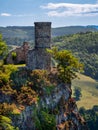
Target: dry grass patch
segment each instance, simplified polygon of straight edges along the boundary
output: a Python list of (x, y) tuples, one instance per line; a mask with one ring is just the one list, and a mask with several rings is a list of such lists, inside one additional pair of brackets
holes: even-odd
[(95, 80), (87, 76), (80, 74), (78, 74), (79, 79), (75, 79), (72, 83), (72, 88), (74, 92), (74, 88), (77, 87), (81, 88), (82, 97), (81, 97), (80, 101), (77, 102), (77, 104), (79, 108), (83, 106), (84, 107), (87, 109), (89, 109), (93, 107), (94, 105), (98, 105), (98, 88), (95, 88), (98, 86), (98, 82)]

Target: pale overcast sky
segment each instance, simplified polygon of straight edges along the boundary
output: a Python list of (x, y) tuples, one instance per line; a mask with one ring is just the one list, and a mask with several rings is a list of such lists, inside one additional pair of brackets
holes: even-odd
[(73, 25), (98, 25), (98, 0), (0, 0), (0, 26), (34, 26), (34, 22), (39, 21), (37, 22), (45, 21), (43, 22), (48, 21), (52, 22), (52, 27), (70, 26)]

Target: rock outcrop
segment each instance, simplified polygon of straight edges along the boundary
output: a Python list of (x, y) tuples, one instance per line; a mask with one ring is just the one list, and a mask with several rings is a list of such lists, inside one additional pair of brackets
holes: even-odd
[(85, 120), (82, 118), (78, 111), (78, 110), (75, 99), (71, 97), (72, 92), (71, 89), (70, 85), (66, 84), (60, 84), (52, 91), (50, 95), (45, 94), (45, 92), (44, 91), (44, 95), (40, 97), (40, 99), (39, 103), (35, 104), (33, 104), (30, 106), (26, 106), (26, 107), (21, 113), (18, 117), (19, 118), (13, 117), (13, 124), (19, 127), (20, 130), (37, 130), (35, 122), (35, 107), (37, 111), (39, 113), (41, 113), (42, 108), (45, 109), (49, 110), (49, 113), (51, 113), (55, 115), (55, 120), (56, 124), (55, 128), (58, 130), (88, 130)]

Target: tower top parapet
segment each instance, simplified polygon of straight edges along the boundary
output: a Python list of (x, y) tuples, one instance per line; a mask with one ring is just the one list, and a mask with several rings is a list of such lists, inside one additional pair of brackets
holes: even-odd
[(34, 22), (35, 25), (51, 25), (51, 22)]

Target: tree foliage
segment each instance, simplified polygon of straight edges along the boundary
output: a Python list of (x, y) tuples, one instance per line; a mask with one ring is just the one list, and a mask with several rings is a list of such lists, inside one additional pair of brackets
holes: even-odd
[(81, 92), (81, 88), (77, 87), (75, 87), (74, 92), (74, 94), (76, 101), (80, 100), (81, 95), (82, 96)]
[(42, 130), (51, 130), (49, 129), (53, 130), (57, 130), (56, 129), (55, 125), (56, 127), (55, 116), (54, 115), (47, 113), (49, 112), (42, 111), (40, 115), (40, 119), (41, 125)]
[(2, 36), (0, 33), (0, 59), (3, 59), (7, 51), (7, 47), (5, 42), (3, 41)]
[(14, 127), (13, 125), (12, 127), (12, 123), (11, 119), (5, 116), (0, 115), (0, 129), (5, 130), (19, 130), (19, 129)]
[(92, 109), (87, 110), (83, 107), (81, 107), (79, 111), (80, 113), (84, 118), (85, 119), (90, 130), (97, 130), (98, 128), (98, 105), (96, 106), (97, 110), (96, 111), (94, 106)]
[(61, 81), (62, 82), (67, 83), (65, 82), (70, 83), (71, 83), (71, 80), (77, 77), (76, 72), (78, 72), (82, 70), (83, 70), (83, 64), (81, 64), (77, 58), (73, 56), (71, 52), (67, 50), (60, 50), (59, 52), (57, 48), (53, 48), (52, 50), (48, 50), (48, 52), (52, 54), (53, 58), (57, 61), (57, 69), (59, 73), (58, 74), (59, 78)]

